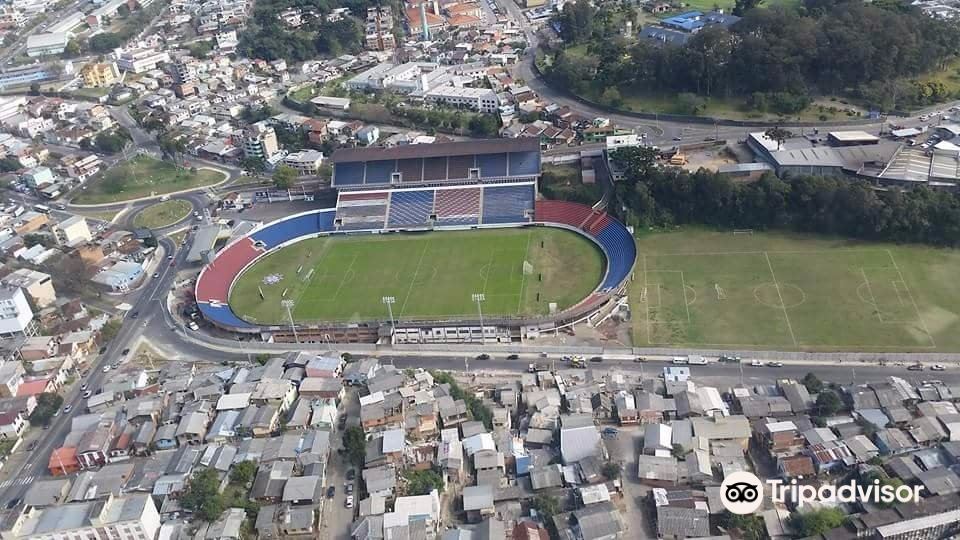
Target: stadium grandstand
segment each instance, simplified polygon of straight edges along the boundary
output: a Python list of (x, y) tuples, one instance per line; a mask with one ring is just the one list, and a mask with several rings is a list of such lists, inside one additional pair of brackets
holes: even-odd
[[(239, 276), (264, 255), (287, 245), (318, 236), (415, 230), (433, 230), (544, 225), (570, 229), (594, 241), (606, 257), (606, 269), (595, 291), (578, 304), (561, 313), (538, 319), (491, 321), (487, 324), (516, 328), (534, 324), (539, 329), (573, 324), (592, 316), (614, 299), (631, 273), (637, 254), (631, 232), (604, 211), (573, 202), (536, 200), (536, 185), (540, 170), (540, 152), (537, 138), (463, 142), (383, 148), (342, 149), (333, 153), (333, 186), (338, 189), (337, 207), (305, 212), (266, 224), (224, 247), (212, 262), (203, 269), (197, 281), (196, 300), (205, 318), (222, 328), (237, 332), (269, 334), (274, 341), (292, 341), (295, 337), (288, 326), (267, 326), (239, 317), (229, 306), (230, 291)], [(298, 325), (299, 339), (371, 342), (382, 338), (382, 320), (362, 324)], [(408, 337), (420, 327), (426, 335), (448, 334), (436, 329), (469, 326), (472, 321), (406, 321), (398, 324)]]

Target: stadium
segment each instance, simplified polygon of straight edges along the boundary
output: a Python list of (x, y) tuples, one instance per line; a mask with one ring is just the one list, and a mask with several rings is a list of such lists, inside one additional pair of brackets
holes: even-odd
[(258, 335), (279, 342), (364, 342), (423, 343), (518, 342), (583, 322), (590, 324), (610, 313), (621, 296), (636, 259), (636, 247), (630, 231), (602, 209), (570, 202), (537, 200), (537, 184), (541, 167), (540, 142), (533, 137), (377, 148), (338, 149), (331, 157), (333, 172), (331, 186), (337, 190), (337, 206), (300, 213), (266, 224), (227, 244), (201, 271), (194, 291), (204, 318), (222, 330)]

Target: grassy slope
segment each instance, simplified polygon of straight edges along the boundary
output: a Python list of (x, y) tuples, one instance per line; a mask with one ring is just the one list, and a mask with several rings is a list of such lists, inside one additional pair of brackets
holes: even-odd
[[(574, 304), (589, 294), (600, 281), (603, 269), (602, 255), (591, 242), (573, 233), (555, 229), (531, 228), (519, 230), (438, 232), (421, 234), (310, 239), (271, 254), (242, 275), (231, 294), (231, 304), (237, 313), (262, 323), (284, 321), (285, 314), (280, 304), (285, 289), (287, 298), (296, 300), (295, 318), (302, 321), (387, 319), (387, 309), (380, 300), (386, 295), (396, 299), (393, 309), (395, 318), (472, 317), (476, 316), (476, 305), (471, 299), (472, 293), (481, 292), (487, 296), (483, 305), (484, 316), (548, 313), (548, 302), (556, 301), (561, 309)], [(282, 275), (283, 279), (276, 285), (264, 285), (263, 278), (269, 275)], [(525, 259), (534, 266), (534, 274), (524, 276), (521, 270)], [(260, 301), (257, 287), (262, 289), (267, 299)]]
[(155, 228), (162, 228), (175, 224), (189, 215), (191, 211), (192, 207), (189, 202), (182, 200), (170, 200), (149, 206), (136, 216), (134, 220), (134, 225), (138, 227)]
[[(178, 170), (172, 163), (143, 156), (139, 156), (118, 166), (109, 169), (97, 176), (72, 202), (79, 204), (98, 204), (116, 202), (163, 194), (215, 184), (223, 180), (223, 175), (216, 171), (201, 169), (194, 174), (187, 170)], [(122, 190), (115, 193), (109, 191), (105, 186), (118, 178), (122, 184)]]
[[(749, 236), (694, 230), (644, 235), (638, 242), (640, 256), (635, 280), (631, 286), (635, 344), (712, 345), (741, 348), (920, 351), (960, 351), (960, 284), (950, 276), (960, 267), (960, 252), (915, 246), (864, 243), (808, 236), (758, 233)], [(641, 296), (646, 283), (647, 299)], [(718, 285), (724, 299), (718, 299)]]

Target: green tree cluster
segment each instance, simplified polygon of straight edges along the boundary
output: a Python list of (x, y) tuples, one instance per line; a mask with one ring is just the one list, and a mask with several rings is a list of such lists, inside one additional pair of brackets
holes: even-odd
[(366, 439), (362, 428), (358, 426), (350, 426), (344, 431), (343, 438), (343, 447), (348, 460), (356, 467), (362, 468), (365, 462), (366, 452)]
[(59, 395), (55, 393), (44, 392), (37, 396), (37, 404), (33, 411), (29, 417), (31, 424), (36, 425), (44, 425), (49, 424), (51, 420), (63, 404), (63, 398)]
[(641, 226), (670, 226), (693, 223), (719, 227), (763, 230), (773, 228), (836, 235), (868, 240), (924, 243), (940, 246), (960, 246), (960, 198), (957, 194), (920, 187), (909, 191), (877, 192), (866, 182), (845, 178), (799, 175), (780, 178), (770, 174), (753, 183), (738, 183), (722, 175), (702, 169), (693, 173), (673, 168), (655, 167), (655, 153), (651, 149), (618, 149), (612, 156), (626, 169), (626, 179), (615, 186), (615, 203), (609, 207), (629, 224)]
[(296, 170), (289, 166), (285, 165), (280, 165), (275, 170), (272, 178), (275, 186), (279, 189), (288, 189), (294, 185), (298, 175)]
[(791, 515), (790, 522), (799, 537), (804, 538), (823, 534), (830, 530), (841, 526), (846, 521), (847, 517), (843, 510), (836, 508), (825, 508), (819, 510), (801, 513), (796, 513)]
[(205, 468), (191, 475), (187, 488), (183, 492), (180, 498), (180, 504), (184, 509), (192, 511), (194, 515), (205, 521), (210, 522), (214, 521), (222, 514), (226, 507), (223, 495), (219, 491), (220, 482), (214, 469)]
[[(559, 84), (581, 94), (588, 90), (610, 105), (617, 98), (610, 88), (660, 94), (690, 94), (698, 96), (745, 96), (752, 107), (781, 114), (795, 114), (810, 105), (812, 96), (839, 93), (857, 95), (887, 110), (914, 102), (928, 102), (945, 98), (946, 89), (941, 82), (914, 82), (915, 76), (945, 67), (960, 51), (960, 25), (929, 17), (916, 9), (893, 9), (870, 3), (823, 0), (823, 4), (806, 10), (780, 6), (754, 10), (758, 0), (738, 0), (737, 5), (744, 18), (728, 29), (718, 26), (708, 27), (695, 34), (683, 46), (665, 46), (648, 40), (630, 41), (618, 36), (617, 29), (608, 27), (622, 6), (605, 2), (592, 7), (588, 0), (567, 3), (557, 16), (561, 37), (567, 45), (588, 44), (587, 55), (578, 50), (576, 58), (561, 48), (547, 63), (549, 76)], [(686, 96), (678, 110), (689, 114), (699, 108), (694, 100)]]
[(407, 483), (406, 491), (408, 496), (425, 495), (434, 490), (442, 493), (444, 488), (442, 476), (437, 472), (433, 470), (418, 470), (408, 469), (403, 473), (404, 479)]

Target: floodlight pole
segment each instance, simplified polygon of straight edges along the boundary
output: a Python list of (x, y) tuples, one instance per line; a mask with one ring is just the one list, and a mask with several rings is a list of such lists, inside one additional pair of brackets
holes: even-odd
[(291, 310), (294, 305), (294, 300), (282, 300), (281, 303), (283, 307), (285, 307), (287, 312), (292, 331), (294, 335), (296, 343), (299, 344), (299, 338), (296, 330), (294, 321), (292, 317), (292, 313)]
[(483, 320), (482, 309), (481, 304), (485, 299), (485, 293), (472, 293), (472, 299), (477, 305), (480, 323), (481, 331), (481, 345), (485, 345), (485, 330)]
[(387, 306), (391, 327), (395, 326), (394, 317), (392, 311), (392, 305), (396, 302), (396, 298), (393, 296), (384, 296), (381, 300), (383, 304)]

